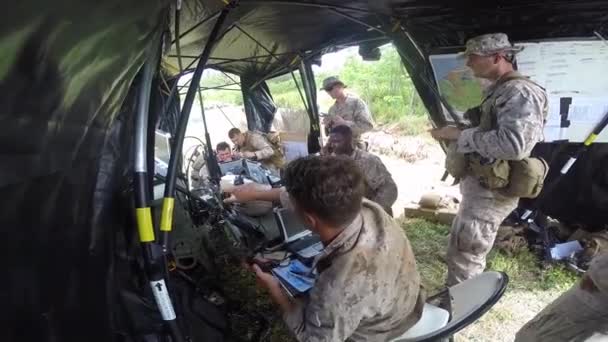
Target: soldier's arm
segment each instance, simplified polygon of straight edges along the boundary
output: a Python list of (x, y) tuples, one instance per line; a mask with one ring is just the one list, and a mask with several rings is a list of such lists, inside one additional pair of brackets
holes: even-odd
[(272, 147), (268, 141), (261, 135), (256, 134), (252, 137), (251, 142), (252, 147), (256, 156), (258, 160), (264, 160), (269, 158), (274, 155), (274, 151)]
[(355, 265), (354, 258), (347, 260), (339, 260), (329, 269), (321, 273), (310, 293), (309, 299), (305, 302), (295, 306), (291, 311), (282, 313), (285, 323), (294, 334), (298, 341), (319, 342), (345, 341), (351, 336), (358, 326), (362, 318), (362, 314), (365, 310), (367, 297), (365, 294), (371, 293), (368, 284), (365, 278), (366, 270), (362, 269), (363, 265)]
[(529, 88), (520, 86), (512, 88), (496, 100), (497, 129), (489, 131), (480, 131), (477, 127), (463, 130), (458, 141), (458, 151), (463, 153), (478, 152), (482, 157), (508, 160), (520, 160), (528, 156), (534, 146), (542, 138), (544, 98), (540, 97)]
[(353, 132), (353, 136), (358, 136), (373, 129), (373, 120), (371, 116), (370, 112), (366, 103), (360, 99), (357, 99), (357, 102), (354, 115), (354, 121), (347, 121), (347, 123), (350, 127)]
[(398, 188), (390, 173), (379, 157), (373, 155), (368, 170), (363, 170), (367, 175), (367, 180), (369, 185), (373, 190), (376, 198), (370, 199), (385, 208), (391, 208), (398, 196)]

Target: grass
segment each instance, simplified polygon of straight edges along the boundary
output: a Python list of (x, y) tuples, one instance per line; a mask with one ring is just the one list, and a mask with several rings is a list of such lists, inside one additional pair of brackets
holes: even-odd
[[(479, 320), (456, 335), (455, 341), (513, 341), (513, 337), (520, 327), (563, 292), (572, 286), (578, 279), (576, 275), (564, 267), (557, 265), (545, 269), (541, 267), (536, 256), (524, 248), (513, 253), (508, 254), (496, 249), (492, 251), (488, 257), (487, 270), (503, 271), (508, 274), (510, 281), (506, 292), (499, 302)], [(430, 295), (442, 288), (446, 277), (445, 254), (449, 230), (448, 226), (432, 223), (419, 219), (403, 219), (401, 222), (413, 248), (424, 285)]]
[[(510, 279), (508, 289), (498, 304), (479, 320), (456, 336), (456, 341), (511, 341), (516, 331), (527, 321), (557, 296), (575, 283), (577, 278), (572, 272), (558, 265), (544, 270), (539, 266), (538, 259), (526, 249), (508, 255), (500, 251), (493, 251), (488, 258), (488, 269), (507, 272)], [(267, 294), (257, 288), (253, 275), (234, 264), (227, 262), (221, 277), (225, 294), (230, 301), (238, 303), (238, 311), (231, 315), (232, 332), (246, 340), (252, 336), (253, 331), (258, 329), (260, 322), (252, 319), (250, 313), (254, 312), (269, 319), (271, 324), (269, 333), (260, 341), (283, 342), (294, 341), (280, 319), (277, 308), (272, 304)], [(424, 285), (430, 295), (444, 287), (446, 273), (445, 256), (449, 227), (419, 219), (401, 219), (400, 223), (404, 229), (413, 248)]]
[[(509, 288), (512, 289), (533, 291), (557, 289), (564, 290), (572, 286), (577, 281), (577, 276), (572, 272), (559, 264), (543, 270), (538, 262), (538, 258), (526, 249), (518, 251), (512, 255), (507, 254), (495, 249), (488, 255), (487, 269), (491, 270), (502, 271), (508, 274), (510, 278)], [(444, 260), (449, 230), (448, 226), (433, 223), (420, 219), (407, 219), (402, 221), (403, 226), (414, 250), (421, 275), (426, 286), (430, 289), (439, 289), (445, 280), (446, 268)]]

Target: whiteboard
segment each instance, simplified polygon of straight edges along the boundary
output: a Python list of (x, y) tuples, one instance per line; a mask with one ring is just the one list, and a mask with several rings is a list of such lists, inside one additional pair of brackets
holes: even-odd
[[(558, 141), (583, 142), (608, 110), (608, 42), (597, 40), (581, 40), (577, 41), (558, 41), (515, 44), (525, 48), (517, 56), (518, 71), (545, 88), (547, 92), (549, 111), (544, 133), (546, 142)], [(471, 75), (465, 66), (466, 60), (455, 54), (430, 55), (430, 60), (440, 93), (458, 112), (462, 112), (464, 107), (470, 108), (479, 104), (479, 96), (476, 87), (483, 88), (479, 80), (471, 80)], [(560, 102), (562, 98), (571, 100), (565, 122), (560, 114)], [(595, 142), (608, 142), (608, 128), (598, 138)]]
[[(566, 140), (572, 142), (582, 142), (605, 115), (608, 110), (608, 57), (608, 43), (601, 41), (562, 41), (557, 42), (522, 43), (517, 45), (525, 47), (517, 58), (518, 70), (524, 75), (528, 76), (547, 90), (549, 111), (545, 131), (545, 141), (555, 141)], [(571, 98), (571, 103), (568, 110), (566, 119), (570, 122), (562, 124), (562, 117), (560, 113), (560, 102), (561, 98)], [(608, 142), (608, 129), (598, 137), (597, 142)]]

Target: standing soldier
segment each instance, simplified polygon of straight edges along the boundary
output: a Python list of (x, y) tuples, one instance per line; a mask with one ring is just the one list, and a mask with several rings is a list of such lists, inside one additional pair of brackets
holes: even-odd
[(248, 159), (258, 161), (267, 168), (273, 171), (277, 171), (283, 167), (284, 163), (283, 156), (278, 146), (273, 146), (266, 136), (256, 132), (248, 131), (243, 133), (237, 128), (232, 128), (228, 133), (229, 137), (234, 144), (237, 151), (236, 155), (239, 157)]
[(468, 112), (474, 127), (462, 130), (452, 126), (431, 130), (433, 138), (453, 141), (456, 145), (455, 152), (467, 159), (463, 165), (467, 168), (454, 173), (463, 174), (460, 181), (462, 199), (457, 216), (452, 224), (447, 256), (448, 271), (447, 284), (452, 285), (473, 277), (484, 271), (486, 263), (486, 256), (490, 252), (500, 224), (517, 206), (519, 198), (501, 190), (506, 186), (505, 180), (510, 182), (509, 187), (521, 185), (513, 181), (515, 173), (509, 166), (528, 157), (532, 149), (543, 137), (543, 126), (547, 111), (547, 98), (544, 89), (516, 72), (513, 65), (515, 56), (522, 49), (513, 46), (504, 32), (479, 36), (468, 40), (464, 54), (467, 59), (467, 65), (477, 77), (489, 80), (492, 84), (480, 106)]
[(351, 128), (355, 141), (360, 145), (360, 135), (373, 129), (373, 121), (366, 103), (359, 98), (351, 94), (345, 92), (346, 85), (336, 76), (326, 78), (323, 82), (323, 89), (336, 101), (329, 109), (328, 116), (323, 119), (323, 123), (326, 128), (326, 132), (330, 132), (332, 128), (341, 125), (345, 125)]

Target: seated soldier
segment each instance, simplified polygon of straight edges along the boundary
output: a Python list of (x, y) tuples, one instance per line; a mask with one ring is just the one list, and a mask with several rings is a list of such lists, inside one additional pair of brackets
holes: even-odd
[(217, 144), (216, 149), (216, 156), (219, 163), (223, 163), (232, 161), (237, 159), (233, 154), (230, 145), (226, 142), (221, 142)]
[[(202, 186), (208, 177), (208, 171), (206, 167), (205, 154), (200, 152), (196, 157), (192, 167), (190, 174), (193, 188), (198, 188)], [(215, 154), (217, 159), (219, 163), (223, 163), (232, 161), (237, 159), (232, 153), (231, 149), (229, 144), (225, 142), (221, 142), (217, 144)]]
[(248, 131), (243, 133), (237, 128), (232, 128), (228, 133), (229, 137), (234, 144), (237, 151), (236, 155), (240, 157), (260, 162), (264, 166), (270, 170), (277, 171), (282, 168), (284, 163), (282, 155), (276, 150), (265, 136), (256, 132)]
[(400, 336), (419, 320), (424, 303), (424, 295), (411, 246), (403, 230), (379, 205), (363, 198), (364, 188), (364, 178), (352, 159), (342, 156), (312, 156), (293, 160), (285, 170), (285, 187), (262, 191), (246, 186), (235, 189), (233, 197), (227, 201), (245, 202), (252, 200), (280, 201), (291, 209), (311, 230), (319, 235), (325, 250), (315, 259), (313, 266), (318, 274), (314, 286), (306, 296), (292, 300), (284, 291), (278, 280), (270, 274), (264, 272), (256, 265), (252, 266), (259, 284), (267, 289), (274, 302), (279, 305), (286, 323), (298, 341), (386, 341)]
[(398, 192), (398, 188), (391, 175), (379, 157), (355, 147), (356, 142), (353, 137), (351, 129), (346, 126), (336, 126), (331, 130), (329, 140), (323, 151), (324, 154), (346, 155), (353, 159), (365, 176), (366, 186), (365, 197), (381, 205), (388, 213), (392, 215), (392, 206), (397, 198)]

